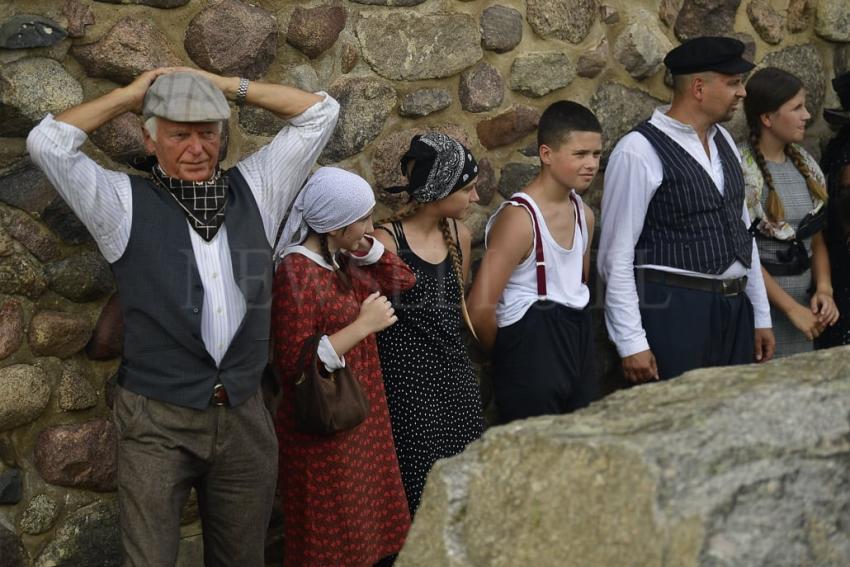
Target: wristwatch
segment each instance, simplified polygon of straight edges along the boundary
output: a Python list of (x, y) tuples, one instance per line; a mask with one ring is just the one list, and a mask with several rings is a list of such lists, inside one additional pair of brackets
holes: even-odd
[(249, 83), (249, 79), (242, 77), (240, 80), (238, 89), (236, 94), (235, 101), (236, 106), (242, 106), (246, 99)]

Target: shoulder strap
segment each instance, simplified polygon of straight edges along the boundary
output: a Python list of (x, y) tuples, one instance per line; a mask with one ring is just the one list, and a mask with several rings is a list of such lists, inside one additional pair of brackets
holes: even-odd
[(394, 230), (392, 230), (384, 226), (378, 226), (374, 228), (377, 230), (382, 230), (386, 232), (392, 237), (395, 244), (397, 252), (399, 249), (399, 243)]
[(538, 295), (541, 299), (545, 299), (547, 294), (545, 262), (541, 235), (535, 211), (529, 202), (524, 198), (520, 196), (513, 196), (510, 201), (518, 204), (526, 209), (531, 216), (535, 237), (535, 253)]

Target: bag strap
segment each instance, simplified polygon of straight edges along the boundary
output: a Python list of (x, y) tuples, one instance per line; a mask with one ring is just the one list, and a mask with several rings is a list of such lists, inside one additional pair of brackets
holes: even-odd
[(314, 369), (316, 369), (316, 362), (318, 345), (323, 334), (317, 333), (306, 339), (300, 353), (297, 367), (300, 371), (296, 378), (296, 384), (301, 383), (304, 379), (304, 375), (308, 368), (308, 364)]
[(538, 296), (542, 300), (546, 300), (547, 291), (545, 265), (542, 240), (537, 217), (532, 206), (524, 197), (518, 196), (513, 196), (510, 201), (524, 207), (529, 213), (531, 217), (535, 236), (535, 254)]

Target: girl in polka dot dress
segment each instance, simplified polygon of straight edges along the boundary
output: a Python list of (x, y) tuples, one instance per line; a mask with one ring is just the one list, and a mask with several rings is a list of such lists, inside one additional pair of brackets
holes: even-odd
[[(275, 275), (272, 316), (274, 359), (282, 385), (282, 399), (275, 421), (279, 442), (279, 479), (284, 519), (284, 566), (335, 566), (367, 567), (399, 550), (411, 522), (399, 472), (374, 334), (397, 321), (391, 305), (384, 295), (401, 292), (416, 283), (412, 271), (393, 253), (386, 251), (380, 242), (371, 238), (374, 195), (370, 185), (357, 175), (335, 168), (321, 168), (311, 178), (294, 203), (276, 254), (280, 264)], [(317, 334), (322, 335), (317, 350), (319, 365), (329, 372), (346, 365), (360, 382), (370, 407), (366, 420), (354, 428), (328, 436), (300, 433), (295, 426), (294, 384), (303, 371), (298, 364), (303, 344)]]
[(398, 458), (409, 507), (412, 514), (417, 510), (428, 473), (436, 460), (458, 454), (472, 441), (481, 436), (484, 427), (479, 386), (461, 335), (464, 281), (469, 269), (471, 237), (467, 228), (456, 220), (466, 216), (471, 204), (478, 200), (476, 189), (477, 164), (470, 152), (458, 141), (438, 132), (413, 137), (410, 148), (401, 160), (402, 170), (409, 182), (406, 187), (390, 188), (389, 192), (408, 192), (412, 204), (376, 231), (375, 236), (390, 250), (397, 253), (415, 273), (417, 282), (414, 288), (391, 296), (399, 322), (378, 334), (379, 351)]

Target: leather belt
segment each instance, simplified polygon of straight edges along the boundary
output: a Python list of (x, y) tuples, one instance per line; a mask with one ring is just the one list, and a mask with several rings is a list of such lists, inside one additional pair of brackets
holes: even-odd
[(642, 276), (647, 281), (671, 286), (721, 294), (725, 296), (735, 296), (745, 291), (747, 283), (747, 276), (733, 279), (714, 279), (691, 276), (658, 270), (650, 269), (641, 269)]
[(216, 384), (211, 398), (210, 404), (216, 406), (229, 406), (229, 398), (227, 392), (222, 384)]

